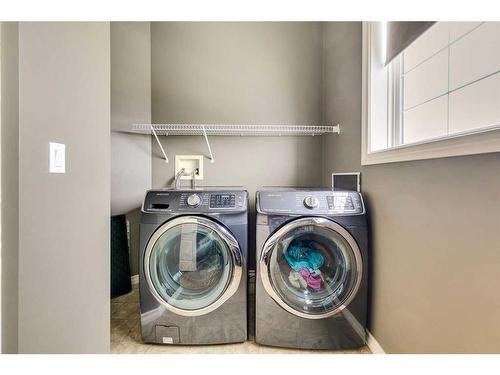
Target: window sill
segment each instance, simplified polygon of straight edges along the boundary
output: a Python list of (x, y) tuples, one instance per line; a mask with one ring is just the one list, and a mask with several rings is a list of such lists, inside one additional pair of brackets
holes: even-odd
[[(361, 165), (368, 165), (427, 159), (469, 155), (498, 152), (500, 151), (500, 128), (493, 130), (489, 130), (479, 133), (460, 135), (454, 137), (417, 144), (401, 146), (396, 148), (369, 153), (363, 152), (361, 159)], [(363, 147), (363, 150), (367, 149)]]

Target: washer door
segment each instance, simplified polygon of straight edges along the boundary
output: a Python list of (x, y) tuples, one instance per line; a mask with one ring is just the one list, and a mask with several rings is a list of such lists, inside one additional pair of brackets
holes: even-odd
[(177, 314), (187, 316), (196, 316), (206, 314), (214, 310), (220, 306), (235, 293), (238, 288), (242, 274), (242, 264), (243, 258), (238, 242), (226, 228), (214, 221), (203, 217), (185, 216), (172, 219), (158, 228), (147, 244), (144, 261), (144, 270), (149, 288), (157, 300), (168, 309)]
[(294, 315), (310, 319), (320, 319), (332, 316), (345, 309), (356, 294), (361, 282), (363, 265), (361, 253), (355, 240), (342, 226), (325, 218), (312, 217), (298, 219), (286, 224), (271, 235), (264, 245), (259, 262), (260, 274), (265, 291), (281, 306)]

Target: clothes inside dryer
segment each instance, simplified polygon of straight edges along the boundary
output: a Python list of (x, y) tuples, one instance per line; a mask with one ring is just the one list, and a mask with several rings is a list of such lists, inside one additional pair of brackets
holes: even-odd
[(282, 299), (293, 308), (311, 314), (318, 314), (335, 309), (344, 301), (353, 288), (356, 278), (356, 261), (354, 253), (346, 240), (336, 232), (322, 227), (309, 226), (296, 228), (285, 234), (276, 245), (269, 266), (271, 283)]
[(312, 271), (318, 270), (322, 266), (324, 262), (324, 257), (316, 250), (317, 242), (313, 241), (302, 241), (295, 239), (288, 247), (284, 253), (285, 258), (290, 266), (295, 270), (299, 271), (302, 269), (308, 269)]
[(290, 271), (289, 280), (296, 288), (297, 281), (301, 287), (305, 288), (304, 284), (315, 290), (319, 290), (321, 287), (321, 271), (318, 269), (324, 264), (324, 258), (316, 248), (316, 243), (311, 241), (301, 241), (296, 239), (290, 244), (284, 253), (284, 256), (287, 262), (294, 271)]

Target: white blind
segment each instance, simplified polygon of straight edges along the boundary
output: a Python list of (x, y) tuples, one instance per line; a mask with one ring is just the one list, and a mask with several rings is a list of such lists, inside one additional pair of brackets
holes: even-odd
[(403, 52), (403, 101), (404, 105), (403, 122), (404, 126), (403, 143), (410, 143), (500, 125), (500, 22), (438, 22), (430, 28)]

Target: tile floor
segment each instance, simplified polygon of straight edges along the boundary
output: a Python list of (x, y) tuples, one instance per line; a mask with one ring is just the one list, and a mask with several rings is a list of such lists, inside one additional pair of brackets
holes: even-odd
[(111, 353), (116, 354), (206, 354), (212, 353), (215, 354), (371, 354), (370, 350), (366, 347), (357, 350), (345, 351), (320, 351), (287, 349), (261, 346), (250, 340), (243, 343), (219, 345), (201, 346), (178, 346), (146, 344), (142, 343), (140, 332), (139, 301), (139, 292), (136, 284), (129, 294), (111, 300)]

